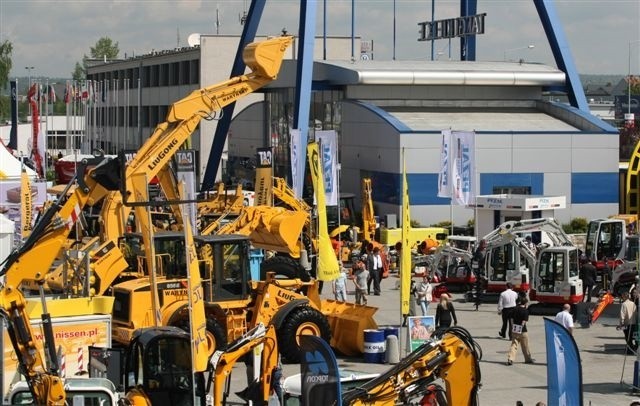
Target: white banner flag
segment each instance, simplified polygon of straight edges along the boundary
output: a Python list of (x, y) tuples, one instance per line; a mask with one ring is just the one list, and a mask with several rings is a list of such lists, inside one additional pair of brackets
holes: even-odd
[(444, 198), (451, 198), (452, 187), (451, 180), (451, 163), (450, 154), (451, 150), (450, 146), (451, 140), (451, 130), (443, 130), (442, 133), (441, 149), (440, 154), (440, 169), (438, 177), (438, 191), (437, 196)]
[(475, 194), (474, 180), (475, 176), (475, 149), (474, 145), (475, 137), (475, 132), (469, 132), (453, 131), (451, 134), (451, 149), (453, 159), (452, 170), (453, 191), (452, 200), (452, 204), (463, 205), (467, 205), (474, 204)]
[(291, 146), (290, 144), (291, 158), (292, 184), (293, 191), (295, 192), (297, 198), (301, 198), (302, 194), (304, 178), (304, 173), (298, 175), (298, 171), (299, 161), (301, 156), (300, 145), (301, 134), (299, 129), (290, 129), (290, 138)]
[(337, 133), (333, 130), (327, 131), (316, 131), (316, 137), (321, 146), (321, 157), (323, 168), (324, 183), (326, 198), (326, 204), (329, 206), (338, 206), (338, 182), (337, 163), (338, 159), (337, 148)]

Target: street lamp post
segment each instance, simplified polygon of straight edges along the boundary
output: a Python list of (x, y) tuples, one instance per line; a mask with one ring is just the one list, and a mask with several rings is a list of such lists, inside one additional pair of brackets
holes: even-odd
[(628, 123), (633, 123), (635, 120), (634, 114), (631, 113), (631, 52), (632, 44), (640, 42), (640, 40), (637, 40), (628, 42), (628, 79), (627, 77), (628, 85), (628, 110), (624, 120)]
[[(24, 68), (28, 71), (28, 83), (27, 94), (30, 89), (31, 85), (31, 71), (35, 68), (32, 66), (28, 66)], [(31, 116), (31, 106), (29, 102), (28, 104), (28, 112), (30, 118)]]
[(503, 61), (507, 62), (507, 52), (526, 49), (531, 49), (535, 48), (535, 44), (531, 44), (526, 46), (508, 49), (505, 49), (504, 52), (503, 57)]

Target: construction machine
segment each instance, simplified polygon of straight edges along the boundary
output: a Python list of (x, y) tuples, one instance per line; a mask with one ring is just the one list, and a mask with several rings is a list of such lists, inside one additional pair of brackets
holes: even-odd
[(432, 255), (414, 256), (413, 263), (421, 263), (420, 257), (424, 258), (423, 262), (427, 263), (432, 275), (438, 275), (440, 281), (446, 283), (447, 287), (459, 287), (468, 290), (476, 281), (476, 276), (471, 269), (471, 265), (476, 238), (471, 236), (463, 236), (451, 235), (447, 237), (448, 243), (445, 245), (438, 246)]
[[(275, 325), (284, 360), (294, 362), (298, 360), (298, 337), (302, 334), (311, 334), (322, 337), (340, 352), (349, 355), (359, 355), (364, 347), (362, 331), (377, 326), (373, 318), (376, 308), (320, 299), (316, 281), (304, 281), (300, 279), (278, 279), (274, 275), (284, 273), (278, 268), (290, 269), (297, 266), (285, 257), (276, 257), (269, 267), (274, 271), (268, 273), (264, 280), (252, 281), (249, 262), (251, 242), (247, 236), (233, 234), (200, 236), (194, 237), (203, 285), (207, 338), (209, 351), (226, 348), (227, 344), (238, 338), (260, 323)], [(172, 232), (156, 233), (155, 239), (157, 276), (156, 287), (159, 299), (159, 325), (185, 326), (189, 316), (186, 291), (185, 264), (180, 262), (184, 257), (184, 239)], [(115, 298), (114, 323), (114, 340), (126, 344), (136, 329), (147, 326), (153, 315), (150, 281), (146, 278), (138, 278), (113, 286), (113, 294)], [(142, 237), (130, 233), (126, 238), (131, 250), (130, 262), (146, 266)]]
[(355, 194), (341, 194), (339, 206), (333, 218), (339, 217), (339, 222), (330, 232), (332, 243), (342, 263), (353, 263), (364, 255), (369, 254), (375, 247), (379, 248), (383, 264), (383, 275), (385, 279), (389, 274), (391, 268), (389, 248), (377, 241), (375, 236), (378, 225), (373, 208), (372, 187), (371, 178), (363, 178), (361, 186), (362, 200), (362, 221), (361, 226), (356, 223), (355, 204), (354, 206)]
[[(44, 312), (42, 319), (49, 328), (45, 334), (45, 351), (48, 361), (46, 366), (36, 346), (37, 341), (31, 326), (27, 308), (28, 302), (19, 288), (24, 280), (33, 280), (42, 282), (62, 247), (66, 244), (68, 235), (84, 206), (94, 204), (106, 195), (109, 186), (113, 185), (112, 174), (114, 170), (111, 160), (102, 160), (91, 170), (92, 175), (78, 179), (78, 185), (73, 192), (69, 192), (69, 184), (58, 200), (49, 206), (36, 223), (29, 237), (7, 257), (0, 272), (0, 277), (4, 277), (4, 284), (0, 289), (0, 313), (7, 325), (8, 334), (15, 351), (21, 371), (27, 381), (35, 402), (39, 404), (64, 404), (65, 395), (63, 381), (59, 378), (57, 360), (50, 322), (51, 316), (46, 310), (46, 303), (43, 292), (41, 296)], [(86, 314), (91, 314), (91, 303), (84, 301), (68, 301), (64, 303), (70, 306), (85, 307)], [(85, 160), (79, 164), (78, 173), (83, 174), (88, 165), (97, 163)]]
[(597, 269), (597, 282), (600, 287), (613, 293), (617, 296), (624, 290), (628, 290), (635, 282), (637, 271), (637, 236), (629, 236), (626, 231), (628, 224), (626, 219), (614, 217), (606, 219), (594, 219), (589, 222), (588, 227), (584, 253), (586, 257)]
[[(91, 205), (104, 200), (102, 214), (102, 243), (97, 249), (98, 258), (93, 256), (90, 264), (96, 264), (101, 253), (108, 251), (112, 253), (111, 259), (115, 266), (92, 267), (91, 274), (82, 275), (76, 279), (90, 281), (92, 294), (103, 294), (126, 269), (120, 268), (124, 263), (116, 251), (118, 238), (125, 232), (132, 209), (139, 212), (134, 216), (137, 222), (147, 215), (148, 197), (147, 186), (152, 179), (157, 179), (175, 214), (175, 222), (183, 222), (175, 205), (179, 201), (175, 178), (167, 165), (183, 143), (187, 141), (202, 119), (207, 119), (216, 111), (259, 89), (275, 79), (279, 71), (285, 50), (292, 41), (289, 35), (247, 45), (242, 56), (251, 72), (193, 92), (172, 105), (165, 122), (159, 124), (153, 133), (135, 153), (121, 153), (118, 159), (108, 161), (100, 171), (92, 170), (90, 174), (85, 176), (85, 169), (97, 163), (84, 160), (79, 166), (77, 178), (81, 186), (68, 195), (66, 190), (61, 196), (64, 200), (64, 208), (59, 204), (53, 208), (60, 210), (67, 227), (61, 227), (55, 237), (68, 236), (81, 211), (87, 204)], [(41, 258), (40, 265), (45, 273), (54, 261), (55, 256), (50, 259)], [(61, 238), (52, 253), (57, 256), (65, 239)], [(102, 178), (109, 175), (107, 182), (97, 182), (93, 179), (84, 179), (88, 176)], [(65, 284), (59, 280), (62, 274), (59, 270), (53, 277), (58, 279), (58, 286)], [(146, 262), (152, 263), (151, 255)], [(143, 237), (151, 234), (142, 232)], [(148, 240), (145, 245), (152, 246)], [(286, 226), (281, 231), (286, 233)], [(82, 290), (75, 286), (76, 291)]]
[[(481, 387), (480, 360), (482, 356), (481, 350), (468, 331), (458, 326), (439, 332), (439, 337), (427, 341), (390, 369), (377, 377), (342, 394), (342, 404), (347, 405), (395, 405), (399, 404), (475, 405), (479, 404), (478, 393)], [(444, 382), (444, 389), (439, 383)]]
[[(511, 282), (515, 290), (530, 294), (531, 300), (536, 300), (540, 303), (559, 304), (569, 303), (574, 304), (582, 301), (583, 295), (582, 282), (579, 276), (579, 252), (561, 226), (553, 218), (540, 218), (505, 222), (482, 239), (488, 243), (485, 259), (485, 268), (487, 275), (487, 292), (500, 292), (505, 289), (506, 282)], [(528, 244), (521, 234), (541, 232), (549, 243), (540, 243), (536, 249)]]

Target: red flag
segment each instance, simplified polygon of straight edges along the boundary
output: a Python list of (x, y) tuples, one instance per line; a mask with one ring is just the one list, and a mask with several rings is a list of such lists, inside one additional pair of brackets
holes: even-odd
[(64, 98), (64, 103), (67, 104), (70, 102), (71, 94), (71, 90), (69, 82), (67, 81), (65, 89)]
[(56, 101), (56, 96), (54, 88), (54, 86), (50, 85), (49, 84), (47, 94), (48, 92), (48, 98), (51, 103), (55, 103)]

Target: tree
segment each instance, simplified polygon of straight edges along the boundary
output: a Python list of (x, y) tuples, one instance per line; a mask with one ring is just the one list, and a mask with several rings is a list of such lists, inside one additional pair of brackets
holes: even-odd
[(94, 59), (109, 60), (118, 58), (119, 50), (119, 46), (117, 42), (114, 43), (109, 37), (101, 37), (94, 46), (90, 48), (90, 58), (85, 53), (81, 65), (78, 61), (72, 73), (73, 80), (82, 80), (86, 78), (87, 64), (87, 59)]
[(8, 81), (9, 73), (12, 67), (12, 61), (11, 57), (12, 51), (12, 43), (6, 40), (0, 45), (0, 89), (4, 89)]
[(72, 79), (78, 81), (83, 80), (86, 76), (86, 70), (84, 66), (86, 66), (86, 58), (83, 58), (83, 64), (78, 63), (77, 61), (74, 70), (72, 73)]
[(115, 44), (109, 37), (101, 37), (97, 42), (94, 47), (91, 47), (91, 58), (96, 59), (102, 59), (106, 58), (108, 60), (117, 58), (119, 53), (119, 47), (117, 41)]

